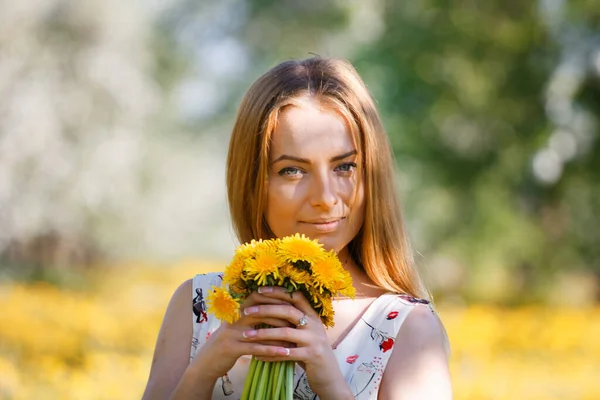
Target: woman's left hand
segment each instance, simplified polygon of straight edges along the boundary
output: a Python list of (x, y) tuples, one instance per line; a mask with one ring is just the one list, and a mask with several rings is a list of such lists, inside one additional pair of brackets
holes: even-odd
[[(336, 398), (343, 393), (349, 393), (349, 389), (340, 370), (323, 325), (319, 316), (313, 309), (304, 295), (300, 292), (295, 292), (291, 294), (281, 287), (261, 287), (259, 291), (263, 296), (284, 300), (290, 304), (262, 305), (251, 307), (245, 310), (245, 314), (255, 314), (264, 317), (276, 318), (289, 321), (294, 327), (269, 328), (246, 331), (244, 335), (248, 341), (282, 341), (291, 343), (296, 346), (289, 348), (289, 356), (265, 357), (259, 357), (264, 361), (282, 361), (293, 360), (299, 362), (306, 372), (309, 384), (313, 392), (321, 398)], [(305, 318), (306, 324), (300, 325), (302, 318)]]

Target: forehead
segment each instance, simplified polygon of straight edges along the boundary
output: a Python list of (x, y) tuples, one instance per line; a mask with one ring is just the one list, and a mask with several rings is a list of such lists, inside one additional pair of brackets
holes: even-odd
[(314, 99), (303, 99), (298, 102), (283, 109), (279, 116), (276, 127), (271, 138), (271, 157), (275, 157), (280, 154), (300, 155), (306, 156), (335, 153), (350, 151), (355, 149), (354, 141), (345, 120), (336, 110), (324, 107)]

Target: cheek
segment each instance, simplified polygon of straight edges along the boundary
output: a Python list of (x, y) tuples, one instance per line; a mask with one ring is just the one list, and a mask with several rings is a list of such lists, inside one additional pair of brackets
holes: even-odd
[(353, 214), (355, 211), (364, 207), (364, 184), (360, 183), (357, 188), (357, 182), (353, 181), (345, 180), (342, 184), (340, 192), (341, 192), (345, 203), (352, 208)]
[(286, 231), (288, 227), (294, 223), (297, 209), (297, 200), (294, 195), (295, 193), (292, 187), (274, 184), (270, 185), (268, 190), (266, 216), (267, 222), (273, 233), (277, 236), (284, 234), (282, 231)]
[(365, 206), (365, 198), (364, 187), (362, 184), (356, 191), (355, 197), (350, 197), (351, 205), (351, 213), (350, 220), (352, 228), (351, 227), (352, 231), (358, 231), (363, 224), (364, 220)]

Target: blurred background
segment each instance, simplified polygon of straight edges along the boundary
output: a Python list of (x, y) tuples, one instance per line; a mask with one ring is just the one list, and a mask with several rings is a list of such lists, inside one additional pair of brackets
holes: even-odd
[(319, 55), (349, 58), (362, 75), (378, 103), (396, 155), (403, 206), (418, 263), (433, 292), (453, 348), (451, 364), (456, 399), (600, 399), (600, 53), (600, 5), (597, 0), (472, 1), (415, 0), (407, 1), (140, 0), (131, 2), (112, 0), (0, 0), (0, 399), (140, 399), (148, 375), (155, 339), (169, 298), (180, 283), (196, 273), (223, 269), (237, 244), (229, 224), (224, 181), (228, 140), (241, 96), (254, 79), (281, 60)]

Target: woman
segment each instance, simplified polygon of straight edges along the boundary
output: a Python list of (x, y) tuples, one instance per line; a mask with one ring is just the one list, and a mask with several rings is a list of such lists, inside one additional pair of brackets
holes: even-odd
[[(294, 360), (298, 363), (295, 380), (295, 398), (310, 399), (450, 399), (451, 391), (444, 329), (425, 297), (426, 293), (412, 261), (395, 192), (393, 162), (388, 140), (371, 96), (353, 67), (346, 60), (311, 58), (303, 61), (287, 61), (273, 68), (253, 84), (242, 101), (231, 138), (227, 174), (228, 196), (233, 225), (241, 242), (301, 233), (336, 251), (341, 261), (352, 276), (357, 295), (356, 300), (340, 298), (334, 301), (335, 327), (327, 330), (301, 293), (290, 296), (275, 286), (252, 294), (242, 305), (242, 317), (233, 324), (223, 323), (206, 314), (203, 298), (212, 285), (219, 286), (222, 278), (217, 274), (199, 275), (181, 285), (171, 299), (159, 335), (144, 399), (239, 399), (250, 355), (267, 361)], [(254, 329), (260, 323), (276, 327), (269, 329)]]

